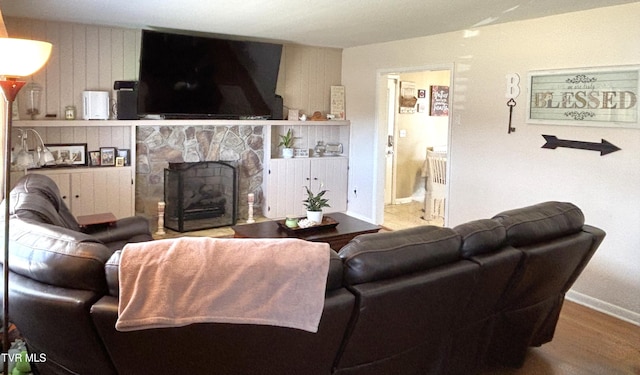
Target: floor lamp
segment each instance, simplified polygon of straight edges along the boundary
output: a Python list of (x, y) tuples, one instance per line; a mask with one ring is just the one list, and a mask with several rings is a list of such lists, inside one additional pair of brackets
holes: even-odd
[[(8, 333), (9, 329), (9, 232), (10, 192), (11, 140), (12, 114), (13, 105), (18, 93), (26, 82), (19, 79), (31, 75), (44, 66), (50, 55), (52, 47), (51, 43), (31, 40), (11, 38), (0, 38), (0, 83), (5, 103), (2, 121), (4, 128), (4, 142), (3, 149), (4, 163), (2, 175), (4, 188), (4, 210), (3, 265), (3, 307), (2, 324), (3, 353), (8, 353), (10, 346)], [(3, 373), (7, 375), (9, 358), (4, 355)]]

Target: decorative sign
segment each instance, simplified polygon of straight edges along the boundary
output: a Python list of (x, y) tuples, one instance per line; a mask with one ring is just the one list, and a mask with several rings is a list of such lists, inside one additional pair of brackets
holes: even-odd
[(541, 124), (591, 126), (624, 127), (640, 128), (639, 115), (638, 92), (640, 92), (639, 66), (626, 67), (574, 70), (563, 70), (532, 72), (528, 75), (530, 84), (527, 122)]
[(336, 120), (345, 120), (345, 90), (344, 86), (331, 86), (331, 114), (334, 115)]
[(559, 139), (555, 136), (551, 135), (541, 135), (545, 138), (546, 142), (541, 148), (554, 149), (561, 147), (588, 150), (599, 151), (601, 156), (620, 150), (620, 148), (603, 139), (602, 139), (600, 143), (579, 141)]
[(448, 116), (449, 112), (448, 104), (449, 94), (449, 86), (431, 86), (431, 97), (430, 116)]
[(414, 82), (406, 81), (402, 81), (400, 84), (399, 112), (399, 113), (404, 114), (409, 114), (417, 112), (415, 108), (418, 98), (416, 96), (416, 88)]

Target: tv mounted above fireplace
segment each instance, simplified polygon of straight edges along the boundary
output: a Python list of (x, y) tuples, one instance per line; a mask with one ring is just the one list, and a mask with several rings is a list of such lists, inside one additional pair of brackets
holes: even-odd
[(231, 119), (254, 118), (273, 118), (282, 113), (282, 101), (275, 93), (282, 50), (282, 45), (262, 42), (243, 41), (143, 30), (142, 36), (138, 93), (138, 112), (140, 116), (153, 115), (160, 115), (166, 118), (211, 118)]

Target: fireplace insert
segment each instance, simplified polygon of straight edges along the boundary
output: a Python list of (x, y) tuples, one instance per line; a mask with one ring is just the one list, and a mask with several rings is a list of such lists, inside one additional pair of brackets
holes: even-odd
[(183, 163), (170, 163), (164, 174), (164, 200), (166, 204), (164, 218), (165, 227), (179, 232), (183, 232), (234, 225), (237, 219), (237, 194), (238, 184), (237, 167), (231, 163), (215, 161), (207, 161), (205, 162)]

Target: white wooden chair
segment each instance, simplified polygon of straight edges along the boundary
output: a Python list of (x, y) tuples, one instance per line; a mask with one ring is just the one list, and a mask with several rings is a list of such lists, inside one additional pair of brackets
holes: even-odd
[(425, 212), (425, 219), (433, 219), (437, 217), (444, 218), (444, 211), (446, 199), (446, 170), (447, 156), (446, 152), (437, 152), (428, 149), (426, 159), (427, 174), (425, 202), (424, 204)]

